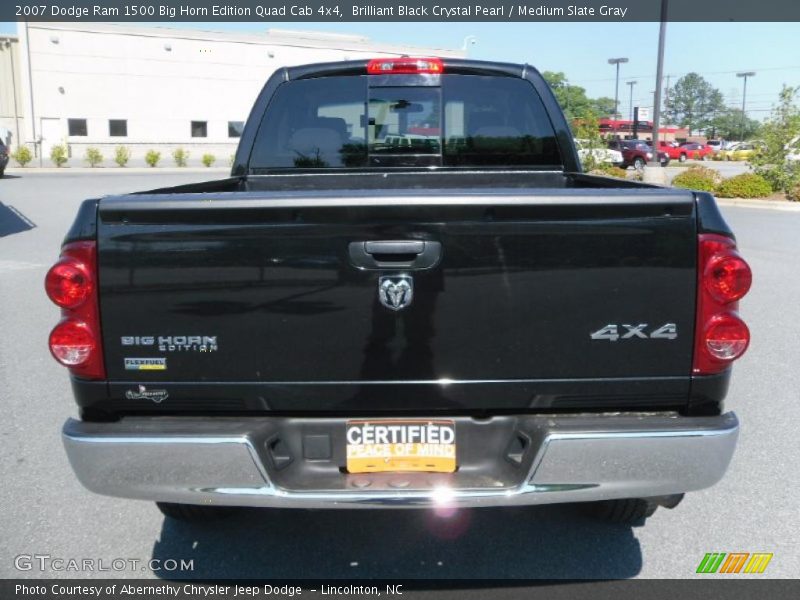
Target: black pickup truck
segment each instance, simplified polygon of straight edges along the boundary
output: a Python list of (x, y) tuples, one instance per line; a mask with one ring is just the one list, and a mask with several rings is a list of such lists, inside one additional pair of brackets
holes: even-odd
[(542, 76), (530, 66), (447, 59), (398, 58), (281, 68), (267, 81), (247, 121), (229, 179), (85, 201), (45, 282), (48, 295), (63, 311), (48, 340), (52, 355), (68, 368), (81, 419), (67, 420), (62, 436), (72, 468), (85, 487), (101, 494), (156, 501), (168, 517), (207, 518), (237, 507), (472, 507), (582, 502), (617, 522), (641, 521), (659, 506), (674, 507), (685, 492), (710, 487), (725, 474), (740, 428), (734, 414), (722, 410), (733, 363), (748, 348), (749, 331), (737, 313), (738, 301), (749, 289), (752, 275), (711, 195), (582, 174), (569, 126)]

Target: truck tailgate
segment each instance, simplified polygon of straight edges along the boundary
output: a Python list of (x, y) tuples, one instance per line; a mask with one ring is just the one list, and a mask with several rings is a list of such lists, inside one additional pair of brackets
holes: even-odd
[[(279, 410), (398, 410), (511, 409), (584, 405), (596, 398), (634, 404), (645, 395), (672, 404), (689, 395), (696, 279), (696, 228), (693, 195), (675, 190), (562, 189), (555, 196), (551, 190), (499, 190), (488, 193), (465, 190), (313, 193), (157, 194), (103, 198), (98, 217), (101, 314), (105, 357), (111, 392), (122, 399), (135, 383), (167, 389), (174, 400), (207, 401), (208, 405)], [(407, 242), (395, 246), (365, 242)], [(389, 286), (381, 302), (380, 284)]]

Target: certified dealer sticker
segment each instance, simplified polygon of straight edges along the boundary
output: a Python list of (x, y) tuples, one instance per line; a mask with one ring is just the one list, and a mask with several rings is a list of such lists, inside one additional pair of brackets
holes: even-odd
[(347, 448), (347, 469), (349, 473), (418, 471), (429, 472), (454, 472), (456, 468), (456, 436), (455, 423), (450, 420), (377, 420), (371, 421), (353, 420), (347, 422), (346, 436)]

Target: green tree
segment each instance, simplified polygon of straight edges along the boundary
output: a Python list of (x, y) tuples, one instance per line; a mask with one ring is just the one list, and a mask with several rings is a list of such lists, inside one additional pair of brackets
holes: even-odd
[(542, 75), (550, 86), (559, 104), (564, 112), (568, 122), (572, 123), (576, 119), (586, 117), (592, 110), (591, 100), (586, 96), (586, 90), (579, 86), (573, 85), (568, 82), (564, 73), (560, 72), (553, 72), (545, 71)]
[(190, 153), (181, 147), (179, 147), (173, 151), (172, 155), (176, 166), (181, 167), (186, 167), (188, 159)]
[(737, 108), (729, 108), (717, 113), (712, 119), (706, 133), (714, 138), (719, 138), (729, 140), (745, 140), (753, 138), (757, 136), (761, 125), (759, 121), (746, 117), (744, 119), (744, 126), (743, 128), (742, 110)]
[(68, 162), (68, 147), (64, 144), (53, 145), (51, 149), (50, 156), (52, 161), (57, 167), (61, 167)]
[(31, 151), (28, 147), (24, 146), (20, 146), (10, 155), (21, 167), (25, 167), (33, 159), (33, 155)]
[(779, 102), (772, 111), (771, 115), (761, 128), (761, 136), (764, 146), (750, 161), (756, 173), (765, 178), (770, 184), (773, 190), (789, 193), (800, 183), (800, 162), (787, 160), (790, 146), (800, 134), (800, 108), (796, 105), (796, 100), (800, 87), (793, 87), (784, 85), (779, 97)]
[(125, 167), (128, 162), (130, 158), (130, 151), (127, 147), (123, 146), (117, 146), (115, 149), (115, 155), (114, 160), (118, 165), (120, 167)]
[[(614, 112), (614, 99), (607, 97), (601, 97), (594, 99), (590, 99), (589, 103), (592, 111), (599, 116), (613, 116)], [(622, 102), (620, 102), (620, 111), (624, 116), (625, 112), (622, 108)]]
[(92, 167), (95, 167), (103, 162), (104, 158), (100, 150), (94, 147), (90, 147), (86, 149), (84, 160)]
[(589, 172), (604, 166), (597, 159), (595, 155), (596, 150), (603, 148), (604, 144), (600, 133), (598, 120), (590, 110), (585, 116), (575, 121), (572, 125), (575, 138), (579, 140), (581, 151), (579, 152), (582, 166), (585, 172)]
[(591, 115), (598, 118), (612, 116), (614, 112), (614, 98), (602, 97), (594, 99), (587, 97), (585, 88), (569, 83), (564, 73), (545, 71), (542, 75), (551, 87), (555, 96), (566, 116), (569, 122)]
[(668, 92), (665, 107), (665, 116), (669, 122), (689, 129), (690, 133), (709, 129), (716, 113), (720, 113), (725, 110), (722, 93), (697, 73), (689, 73), (678, 80)]
[(582, 165), (585, 171), (590, 171), (602, 166), (597, 161), (594, 155), (595, 150), (603, 148), (604, 144), (599, 129), (599, 117), (611, 115), (614, 110), (614, 100), (609, 98), (592, 99), (587, 96), (584, 88), (569, 83), (564, 73), (544, 71), (543, 76), (550, 86), (565, 115), (567, 121), (572, 129), (574, 137), (580, 140), (582, 150), (581, 155)]
[(151, 167), (156, 167), (161, 157), (161, 153), (155, 150), (150, 149), (145, 156), (145, 162)]

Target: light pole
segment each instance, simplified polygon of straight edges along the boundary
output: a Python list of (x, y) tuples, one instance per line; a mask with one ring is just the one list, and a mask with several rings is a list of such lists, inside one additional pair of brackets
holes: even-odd
[(637, 84), (637, 81), (633, 80), (626, 83), (630, 88), (629, 112), (629, 120), (633, 122), (633, 86)]
[(19, 113), (17, 103), (17, 89), (15, 71), (15, 61), (14, 52), (15, 48), (10, 38), (5, 40), (5, 47), (8, 49), (9, 53), (10, 64), (9, 65), (12, 83), (13, 105), (14, 110), (15, 134), (14, 145), (19, 149), (20, 143), (20, 138)]
[(477, 37), (473, 35), (469, 35), (464, 38), (461, 49), (468, 54), (469, 52), (469, 47), (477, 44)]
[(744, 79), (743, 86), (742, 116), (740, 134), (741, 141), (745, 140), (744, 139), (744, 135), (746, 119), (746, 99), (747, 81), (748, 77), (752, 77), (757, 74), (754, 72), (740, 72), (735, 75)]
[(618, 99), (619, 83), (619, 79), (620, 63), (626, 63), (630, 60), (627, 58), (608, 58), (608, 64), (616, 65), (616, 75), (615, 94), (614, 119), (616, 122), (618, 111)]
[[(663, 69), (668, 11), (668, 0), (661, 0), (661, 7), (657, 60), (656, 83), (653, 112), (652, 159), (648, 166), (656, 167), (660, 166), (659, 155), (659, 138)], [(645, 169), (644, 179), (652, 183), (666, 184), (666, 177), (662, 169), (649, 169)]]

